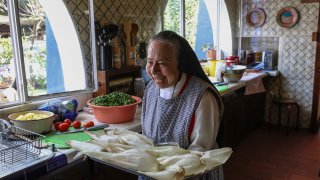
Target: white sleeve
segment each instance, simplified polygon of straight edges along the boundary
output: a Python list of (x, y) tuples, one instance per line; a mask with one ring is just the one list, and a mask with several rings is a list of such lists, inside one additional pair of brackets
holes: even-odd
[(219, 111), (218, 104), (215, 98), (211, 93), (213, 93), (208, 90), (206, 90), (202, 97), (199, 105), (195, 113), (195, 121), (193, 130), (190, 137), (190, 144), (188, 148), (189, 150), (202, 151), (206, 151), (211, 149), (215, 146), (217, 146), (216, 143), (216, 139), (219, 128), (220, 123), (219, 116)]

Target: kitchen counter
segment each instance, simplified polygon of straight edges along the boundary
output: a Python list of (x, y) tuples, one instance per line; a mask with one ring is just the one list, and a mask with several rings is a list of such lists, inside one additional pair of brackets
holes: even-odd
[[(261, 79), (267, 76), (267, 74), (262, 72), (260, 73), (254, 73), (248, 74), (238, 82), (229, 83), (226, 85), (224, 85), (226, 90), (220, 93), (224, 100), (224, 101), (228, 101), (229, 97), (230, 96), (231, 96), (236, 92), (244, 88), (248, 85), (250, 85), (251, 81), (257, 79)], [(141, 113), (141, 106), (140, 104), (134, 120), (129, 122), (117, 124), (109, 124), (111, 128), (115, 128), (129, 130), (137, 132), (141, 132), (141, 119), (140, 121)], [(96, 120), (93, 114), (86, 113), (84, 112), (80, 112), (77, 118), (77, 120), (84, 121), (82, 122), (90, 120), (94, 121), (95, 125), (100, 125), (101, 123)], [(73, 159), (73, 158), (76, 153), (74, 150), (70, 149), (60, 149), (59, 152), (65, 154), (67, 158), (67, 162), (70, 163), (76, 160), (77, 159)]]
[[(257, 124), (257, 119), (262, 118), (264, 107), (264, 100), (265, 94), (261, 92), (245, 95), (246, 90), (246, 86), (250, 85), (252, 80), (262, 79), (269, 75), (266, 73), (255, 73), (242, 79), (236, 83), (230, 83), (226, 85), (226, 89), (221, 93), (225, 106), (225, 112), (222, 119), (221, 126), (219, 131), (223, 137), (222, 146), (223, 147), (227, 146), (232, 147), (236, 146), (242, 139), (252, 131)], [(73, 178), (81, 179), (91, 177), (96, 177), (105, 178), (101, 173), (105, 175), (108, 171), (108, 177), (119, 177), (119, 171), (105, 166), (89, 159), (83, 160), (83, 157), (73, 158), (77, 152), (72, 149), (58, 149), (54, 158), (44, 164), (40, 164), (29, 168), (24, 171), (18, 172), (13, 176), (7, 177), (8, 179), (26, 177), (28, 177), (23, 179), (33, 179), (39, 177), (39, 179), (46, 178), (57, 178), (64, 179)], [(110, 128), (116, 128), (129, 130), (137, 132), (141, 132), (140, 118), (141, 112), (141, 106), (140, 104), (134, 120), (126, 123), (116, 124), (110, 124)], [(97, 125), (102, 124), (95, 120), (94, 115), (83, 112), (80, 112), (76, 120), (85, 121), (92, 120)], [(124, 173), (124, 179), (136, 179), (133, 175)], [(256, 105), (257, 102), (260, 106)]]

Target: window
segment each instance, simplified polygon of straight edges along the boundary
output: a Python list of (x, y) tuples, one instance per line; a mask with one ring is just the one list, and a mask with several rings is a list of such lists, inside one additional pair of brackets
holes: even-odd
[[(45, 99), (62, 96), (77, 92), (90, 92), (93, 88), (87, 80), (87, 73), (88, 65), (83, 49), (78, 30), (80, 29), (75, 25), (74, 20), (63, 0), (15, 0), (11, 1), (0, 0), (0, 83), (1, 87), (0, 92), (0, 106), (7, 106), (11, 104), (23, 103), (27, 101)], [(87, 18), (88, 27), (93, 27), (89, 25), (89, 11), (82, 12)], [(96, 57), (92, 57), (93, 62)], [(95, 72), (89, 72), (90, 75)]]
[(217, 59), (221, 59), (227, 56), (232, 55), (232, 39), (230, 21), (225, 2), (221, 0), (168, 0), (164, 13), (164, 30), (172, 30), (185, 37), (192, 47), (196, 53), (199, 59), (206, 59), (206, 54), (203, 50), (204, 45), (209, 46), (216, 49), (218, 53)]

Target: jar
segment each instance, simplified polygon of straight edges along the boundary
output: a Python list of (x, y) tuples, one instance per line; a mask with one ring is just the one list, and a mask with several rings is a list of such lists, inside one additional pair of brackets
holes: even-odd
[(145, 87), (145, 83), (143, 79), (144, 78), (135, 78), (134, 85), (134, 89), (135, 95), (142, 98), (144, 93)]

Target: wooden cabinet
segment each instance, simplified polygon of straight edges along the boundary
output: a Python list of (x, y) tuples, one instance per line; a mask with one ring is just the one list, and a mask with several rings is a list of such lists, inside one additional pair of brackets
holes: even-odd
[(222, 139), (220, 143), (224, 147), (236, 147), (260, 125), (263, 123), (265, 106), (265, 99), (266, 93), (260, 93), (249, 95), (244, 95), (245, 88), (241, 88), (227, 95), (223, 96), (224, 106), (224, 112), (221, 123), (220, 132), (219, 133)]
[(94, 97), (104, 94), (107, 94), (112, 91), (111, 87), (110, 86), (110, 82), (114, 80), (119, 80), (122, 78), (131, 77), (133, 78), (132, 83), (127, 86), (124, 90), (118, 90), (125, 92), (129, 94), (133, 94), (133, 82), (136, 77), (140, 77), (141, 76), (140, 73), (141, 67), (139, 66), (130, 66), (132, 67), (128, 67), (120, 69), (110, 70), (102, 71), (98, 71), (98, 91), (94, 93)]
[(86, 160), (80, 159), (75, 161), (65, 166), (41, 176), (31, 179), (36, 179), (40, 180), (44, 179), (53, 180), (63, 180), (76, 179), (80, 180), (85, 179), (99, 180), (110, 179), (119, 179), (134, 180), (138, 179), (137, 176), (131, 174), (100, 163), (94, 161), (89, 158), (84, 159)]

